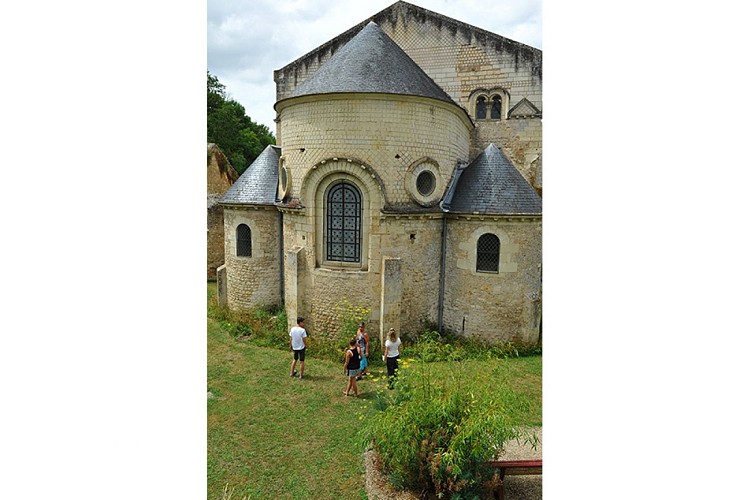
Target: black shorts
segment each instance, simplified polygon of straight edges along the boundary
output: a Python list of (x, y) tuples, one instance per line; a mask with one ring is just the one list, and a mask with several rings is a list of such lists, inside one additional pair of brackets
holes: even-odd
[(297, 360), (304, 361), (305, 359), (305, 348), (304, 348), (300, 350), (293, 350), (294, 355), (294, 359)]

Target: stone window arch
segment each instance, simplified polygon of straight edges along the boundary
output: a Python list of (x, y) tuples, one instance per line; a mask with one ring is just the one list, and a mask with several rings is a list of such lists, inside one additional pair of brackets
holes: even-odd
[(252, 240), (250, 227), (245, 224), (239, 224), (236, 229), (236, 255), (239, 257), (252, 257)]
[(421, 206), (430, 207), (438, 204), (446, 187), (437, 162), (431, 158), (427, 157), (423, 157), (410, 165), (405, 173), (404, 182), (405, 188), (412, 199)]
[(500, 120), (502, 115), (502, 99), (500, 95), (496, 94), (491, 97), (492, 103), (490, 117), (491, 119)]
[(360, 191), (354, 184), (342, 179), (333, 181), (327, 188), (325, 197), (326, 203), (324, 208), (325, 216), (325, 229), (324, 233), (325, 243), (325, 260), (334, 262), (361, 263), (362, 235), (362, 195)]
[[(330, 158), (321, 161), (313, 166), (303, 178), (300, 184), (301, 200), (313, 200), (311, 210), (307, 210), (305, 221), (314, 232), (315, 266), (326, 271), (360, 271), (367, 272), (373, 260), (380, 263), (378, 256), (373, 257), (370, 239), (371, 227), (374, 223), (374, 218), (380, 214), (380, 208), (388, 204), (384, 194), (384, 184), (380, 177), (370, 165), (354, 158)], [(356, 187), (361, 196), (361, 211), (360, 262), (331, 261), (326, 258), (327, 247), (326, 214), (328, 190), (340, 181), (344, 181)]]
[(486, 233), (481, 235), (477, 242), (476, 254), (476, 272), (482, 272), (499, 273), (500, 241), (497, 235), (490, 233)]
[(509, 93), (506, 89), (498, 87), (493, 89), (476, 89), (470, 96), (470, 105), (474, 102), (475, 120), (505, 120), (507, 116), (510, 97)]
[(476, 110), (475, 117), (478, 119), (486, 119), (486, 96), (479, 96), (476, 101), (476, 105), (475, 110)]

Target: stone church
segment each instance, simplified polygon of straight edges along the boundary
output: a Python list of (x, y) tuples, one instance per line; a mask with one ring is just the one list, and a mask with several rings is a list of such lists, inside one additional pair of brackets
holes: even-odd
[(341, 323), (336, 307), (342, 300), (370, 309), (369, 332), (383, 336), (391, 326), (403, 335), (414, 335), (429, 327), (463, 336), (477, 336), (494, 341), (514, 339), (531, 343), (540, 339), (542, 316), (542, 164), (541, 143), (542, 95), (542, 51), (405, 2), (399, 1), (273, 73), (277, 91), (276, 146), (268, 146), (219, 200), (224, 209), (225, 263), (218, 270), (219, 297), (234, 310), (284, 305), (291, 324), (300, 315), (314, 334), (336, 331)]

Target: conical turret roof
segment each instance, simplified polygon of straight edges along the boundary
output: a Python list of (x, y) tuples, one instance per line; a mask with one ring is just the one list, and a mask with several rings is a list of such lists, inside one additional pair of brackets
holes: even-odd
[(291, 93), (290, 97), (298, 97), (307, 95), (337, 93), (380, 93), (419, 96), (437, 99), (455, 104), (451, 97), (444, 91), (392, 40), (381, 29), (377, 24), (371, 21), (361, 31), (339, 50), (314, 73)]
[(264, 150), (227, 191), (221, 199), (219, 203), (238, 204), (271, 205), (275, 203), (278, 183), (278, 166), (280, 155), (280, 147), (269, 144)]
[(492, 143), (466, 167), (458, 168), (450, 185), (442, 205), (443, 209), (453, 213), (474, 213), (490, 215), (540, 215), (542, 211), (542, 201), (537, 193), (500, 149)]

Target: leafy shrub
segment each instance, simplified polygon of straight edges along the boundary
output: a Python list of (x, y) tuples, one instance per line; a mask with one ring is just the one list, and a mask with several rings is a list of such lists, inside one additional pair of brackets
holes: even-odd
[(447, 334), (441, 335), (438, 331), (429, 330), (422, 333), (412, 342), (406, 342), (403, 349), (406, 355), (426, 362), (449, 361), (458, 361), (470, 359), (501, 359), (542, 354), (542, 346), (538, 343), (525, 343), (512, 340), (500, 343), (493, 342), (477, 337), (464, 337)]
[(395, 486), (422, 491), (431, 491), (440, 496), (447, 494), (457, 495), (476, 494), (483, 485), (492, 479), (494, 473), (488, 464), (502, 448), (504, 442), (518, 438), (535, 441), (534, 437), (514, 425), (516, 412), (530, 403), (507, 387), (489, 382), (483, 386), (477, 379), (465, 375), (462, 362), (450, 365), (447, 372), (442, 372), (438, 383), (432, 375), (430, 363), (419, 363), (410, 368), (409, 363), (403, 363), (396, 384), (396, 393), (390, 400), (383, 398), (386, 409), (368, 420), (359, 435), (364, 444), (370, 444), (381, 457), (384, 471)]

